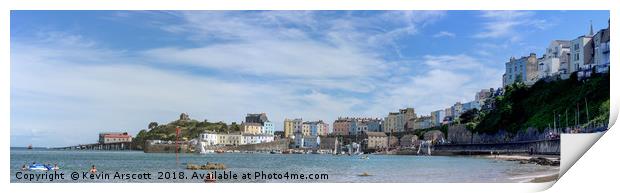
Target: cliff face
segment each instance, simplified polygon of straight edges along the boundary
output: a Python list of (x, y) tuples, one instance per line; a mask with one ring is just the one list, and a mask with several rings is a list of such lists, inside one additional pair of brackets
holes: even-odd
[(573, 75), (570, 79), (551, 81), (550, 82), (540, 81), (530, 87), (522, 85), (512, 85), (507, 87), (504, 95), (496, 98), (494, 108), (488, 112), (483, 112), (478, 123), (473, 126), (475, 132), (493, 134), (501, 131), (505, 131), (513, 134), (530, 128), (534, 128), (541, 132), (547, 128), (554, 127), (554, 115), (557, 128), (571, 127), (577, 125), (584, 125), (595, 121), (607, 123), (609, 119), (609, 98), (610, 100), (609, 74), (599, 74), (589, 79), (580, 81)]
[(483, 133), (473, 132), (467, 129), (465, 125), (461, 124), (456, 124), (458, 125), (453, 125), (448, 128), (448, 136), (447, 140), (452, 144), (469, 144), (492, 143), (500, 143), (517, 142), (532, 141), (548, 139), (553, 138), (547, 134), (553, 129), (547, 129), (540, 131), (537, 129), (531, 128), (520, 130), (515, 133), (510, 133), (503, 130), (493, 133)]

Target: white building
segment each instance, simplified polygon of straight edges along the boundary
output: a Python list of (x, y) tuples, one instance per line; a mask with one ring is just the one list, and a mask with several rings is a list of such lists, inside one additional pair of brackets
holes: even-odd
[(213, 146), (218, 144), (218, 135), (214, 133), (202, 133), (199, 138), (200, 140), (201, 141), (205, 143), (205, 145)]
[(220, 145), (244, 145), (242, 135), (239, 133), (228, 133), (226, 134), (217, 134), (217, 144)]
[(265, 143), (274, 141), (274, 135), (258, 134), (251, 134), (229, 133), (219, 133), (221, 134), (213, 133), (203, 133), (199, 135), (199, 141), (203, 142), (204, 144), (209, 146), (218, 145), (237, 145), (252, 144)]
[(593, 38), (594, 48), (594, 63), (596, 66), (598, 72), (607, 71), (609, 71), (610, 59), (610, 33), (609, 26), (608, 28), (600, 30), (595, 34)]
[(252, 144), (265, 143), (272, 142), (274, 141), (274, 137), (273, 135), (259, 134), (244, 134), (243, 137), (243, 144)]
[(293, 137), (294, 144), (294, 148), (318, 148), (320, 144), (320, 136), (305, 136), (300, 132), (296, 132)]
[(589, 65), (593, 64), (594, 60), (593, 59), (594, 52), (593, 48), (592, 35), (594, 34), (590, 34), (586, 36), (581, 36), (571, 41), (571, 61), (568, 70), (569, 74), (577, 71), (581, 68), (584, 68)]
[(571, 42), (567, 40), (555, 40), (551, 41), (544, 54), (540, 62), (539, 60), (538, 77), (540, 79), (545, 78), (559, 74), (568, 74), (568, 70), (570, 59), (570, 50)]
[(304, 136), (303, 139), (303, 148), (319, 148), (320, 142), (320, 136)]

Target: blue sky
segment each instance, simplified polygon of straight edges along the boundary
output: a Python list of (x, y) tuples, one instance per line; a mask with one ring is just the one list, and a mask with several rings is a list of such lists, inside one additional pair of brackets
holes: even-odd
[(165, 123), (176, 119), (181, 112), (188, 112), (192, 119), (240, 123), (246, 113), (265, 112), (281, 131), (284, 117), (332, 121), (339, 116), (358, 116), (383, 117), (399, 108), (414, 107), (419, 115), (448, 107), (458, 101), (464, 102), (472, 100), (479, 89), (500, 86), (505, 61), (512, 56), (518, 57), (532, 52), (541, 54), (551, 40), (560, 39), (569, 40), (588, 32), (591, 19), (595, 30), (607, 27), (609, 11), (231, 11), (11, 11), (11, 146), (57, 146), (95, 142), (99, 131), (128, 131), (134, 135), (151, 121)]

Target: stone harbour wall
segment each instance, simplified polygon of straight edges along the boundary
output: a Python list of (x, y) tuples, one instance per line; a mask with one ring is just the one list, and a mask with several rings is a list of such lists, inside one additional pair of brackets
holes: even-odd
[(501, 154), (527, 154), (531, 153), (536, 154), (560, 155), (560, 139), (549, 139), (547, 140), (540, 140), (517, 142), (500, 143), (456, 144), (442, 144), (433, 146), (432, 154), (437, 155), (453, 155), (484, 154), (498, 153)]

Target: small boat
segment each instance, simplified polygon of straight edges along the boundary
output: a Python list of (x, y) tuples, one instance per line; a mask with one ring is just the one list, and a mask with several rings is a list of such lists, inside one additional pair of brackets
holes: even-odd
[(28, 168), (28, 170), (33, 171), (49, 171), (54, 169), (50, 166), (42, 164), (31, 164)]
[(367, 156), (361, 156), (360, 159), (369, 159), (369, 157)]
[(213, 150), (207, 149), (199, 153), (202, 154), (211, 154), (216, 152)]
[(31, 145), (30, 143), (27, 147), (27, 149), (30, 149), (28, 150), (33, 149), (32, 143)]

